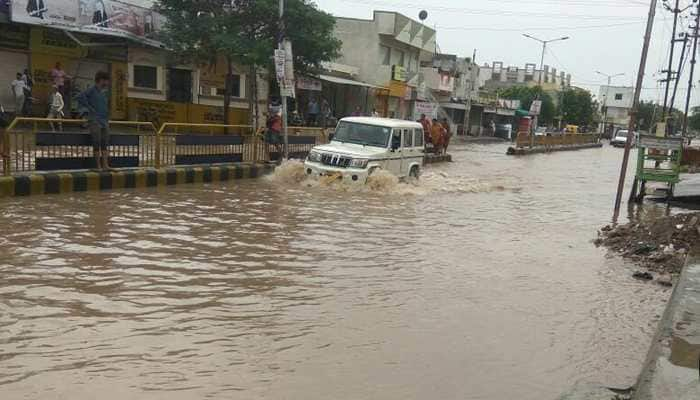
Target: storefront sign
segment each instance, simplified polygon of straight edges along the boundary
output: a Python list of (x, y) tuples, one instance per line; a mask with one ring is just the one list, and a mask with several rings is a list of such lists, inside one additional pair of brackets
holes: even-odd
[(127, 110), (127, 93), (128, 79), (127, 75), (128, 67), (126, 63), (111, 63), (111, 82), (112, 88), (110, 92), (111, 96), (110, 107), (111, 105), (111, 117), (114, 119), (128, 119)]
[[(29, 30), (26, 26), (14, 24), (0, 24), (0, 48), (24, 50), (28, 48), (29, 44)], [(1, 2), (5, 0), (0, 0)]]
[(311, 78), (307, 77), (298, 77), (296, 83), (296, 87), (301, 90), (318, 91), (322, 91), (322, 82), (318, 79)]
[(437, 112), (438, 108), (437, 104), (426, 102), (420, 102), (416, 101), (414, 108), (414, 116), (418, 117), (424, 114), (430, 119), (437, 118)]
[(160, 28), (164, 21), (164, 17), (148, 8), (111, 0), (11, 0), (11, 21), (35, 25), (51, 26), (79, 32), (93, 33), (137, 39), (150, 40), (156, 30)]
[(393, 65), (392, 70), (392, 80), (397, 81), (403, 82), (407, 81), (407, 71), (404, 67), (397, 65)]
[(78, 58), (84, 58), (87, 54), (86, 49), (80, 46), (68, 37), (62, 31), (45, 29), (37, 27), (32, 27), (30, 35), (30, 46), (33, 53), (40, 53), (63, 57)]
[(389, 86), (389, 95), (392, 97), (397, 97), (403, 99), (406, 95), (406, 91), (408, 87), (404, 82), (396, 81), (391, 81), (391, 82)]

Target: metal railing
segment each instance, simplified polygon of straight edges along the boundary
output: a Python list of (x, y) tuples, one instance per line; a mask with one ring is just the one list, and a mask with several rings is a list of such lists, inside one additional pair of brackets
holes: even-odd
[[(111, 139), (109, 150), (115, 166), (152, 167), (192, 164), (208, 164), (232, 162), (264, 162), (281, 158), (281, 145), (266, 143), (265, 129), (253, 130), (253, 126), (247, 125), (165, 123), (157, 130), (151, 122), (131, 121), (109, 121)], [(42, 170), (79, 169), (93, 168), (91, 165), (94, 153), (86, 120), (17, 117), (4, 132), (0, 131), (0, 156), (2, 160), (2, 174), (7, 175)], [(324, 128), (289, 126), (289, 153), (294, 157), (304, 157), (315, 145), (329, 142), (329, 131)]]
[(545, 147), (568, 146), (599, 143), (600, 139), (600, 134), (554, 134), (552, 135), (535, 136), (531, 135), (518, 135), (516, 142), (517, 148), (532, 147)]
[[(6, 176), (11, 174), (51, 169), (61, 169), (60, 166), (80, 165), (91, 162), (94, 157), (92, 142), (87, 126), (87, 120), (19, 117), (14, 119), (2, 134), (2, 174)], [(113, 142), (109, 147), (111, 157), (129, 161), (136, 166), (153, 166), (155, 162), (156, 146), (156, 129), (151, 122), (125, 121), (110, 121), (109, 125)]]

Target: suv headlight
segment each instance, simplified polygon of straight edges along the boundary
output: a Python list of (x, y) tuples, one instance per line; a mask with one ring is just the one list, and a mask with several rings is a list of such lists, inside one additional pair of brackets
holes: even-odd
[(352, 159), (349, 164), (348, 166), (350, 167), (363, 169), (367, 167), (369, 160), (370, 159), (361, 159), (357, 158), (359, 159)]
[(316, 151), (310, 151), (309, 156), (308, 154), (307, 160), (311, 162), (315, 162), (320, 163), (322, 158), (321, 153), (320, 153)]

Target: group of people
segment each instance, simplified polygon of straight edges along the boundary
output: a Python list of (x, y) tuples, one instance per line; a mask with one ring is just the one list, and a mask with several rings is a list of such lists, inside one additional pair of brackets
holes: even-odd
[[(29, 116), (33, 114), (32, 107), (34, 102), (33, 91), (34, 81), (28, 69), (26, 69), (22, 72), (18, 72), (15, 79), (11, 84), (11, 88), (15, 103), (15, 116)], [(52, 85), (48, 101), (48, 107), (47, 118), (54, 119), (61, 119), (65, 117), (64, 109), (66, 105), (65, 101), (66, 91), (66, 80), (70, 78), (63, 70), (60, 62), (57, 62), (54, 67), (50, 72), (50, 76), (52, 80)]]
[(425, 144), (429, 143), (432, 144), (433, 152), (436, 154), (442, 154), (446, 153), (448, 147), (452, 136), (450, 125), (447, 119), (445, 119), (441, 122), (434, 118), (431, 120), (423, 113), (418, 121), (423, 127)]

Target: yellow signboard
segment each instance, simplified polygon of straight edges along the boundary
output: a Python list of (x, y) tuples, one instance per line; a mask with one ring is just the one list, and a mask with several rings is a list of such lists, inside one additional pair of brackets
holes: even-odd
[(30, 48), (33, 53), (37, 53), (50, 54), (58, 57), (81, 58), (87, 56), (87, 49), (80, 46), (60, 31), (54, 30), (49, 30), (32, 26), (30, 33)]
[[(128, 98), (129, 114), (129, 120), (135, 120), (152, 122), (158, 127), (164, 123), (168, 122), (183, 123), (196, 123), (219, 124), (223, 124), (223, 108), (221, 107), (160, 101)], [(248, 110), (236, 109), (231, 108), (229, 124), (236, 124), (243, 125), (248, 124)]]
[(128, 80), (128, 67), (126, 63), (121, 63), (113, 62), (111, 65), (111, 98), (110, 102), (111, 110), (111, 119), (117, 120), (122, 119), (128, 119), (128, 104), (127, 100)]

